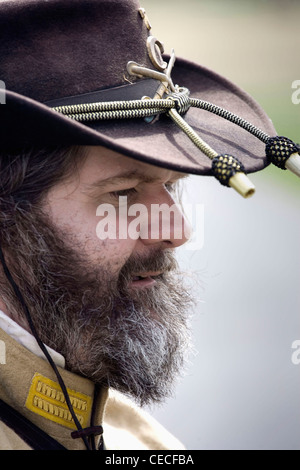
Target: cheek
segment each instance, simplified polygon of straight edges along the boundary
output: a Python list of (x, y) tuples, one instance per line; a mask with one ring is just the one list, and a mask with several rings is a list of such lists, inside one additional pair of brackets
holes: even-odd
[(123, 225), (119, 227), (119, 217), (115, 218), (112, 213), (107, 213), (99, 214), (94, 206), (90, 205), (80, 205), (75, 199), (65, 199), (61, 198), (51, 202), (47, 208), (48, 214), (52, 220), (60, 229), (73, 248), (79, 249), (86, 259), (96, 265), (107, 266), (113, 274), (118, 273), (128, 259), (136, 249), (137, 241), (127, 236), (123, 236), (121, 232), (126, 232)]
[(90, 261), (93, 265), (98, 266), (106, 267), (113, 275), (117, 275), (123, 267), (129, 257), (133, 254), (134, 250), (134, 246), (126, 240), (122, 241), (118, 240), (107, 240), (101, 241), (96, 238), (91, 239), (87, 239), (85, 243), (85, 255)]
[(65, 225), (65, 231), (69, 234), (71, 239), (75, 240), (77, 245), (84, 254), (85, 258), (95, 265), (100, 265), (109, 269), (112, 274), (118, 274), (126, 261), (132, 255), (136, 248), (137, 241), (128, 237), (121, 236), (118, 224), (108, 224), (107, 218), (95, 215), (95, 212), (84, 212), (79, 211), (73, 213)]

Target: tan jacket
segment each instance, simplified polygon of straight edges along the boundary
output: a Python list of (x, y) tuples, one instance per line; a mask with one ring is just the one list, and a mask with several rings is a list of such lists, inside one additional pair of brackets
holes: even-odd
[[(0, 398), (69, 450), (84, 450), (85, 446), (81, 439), (72, 439), (71, 432), (76, 429), (69, 412), (55, 374), (46, 360), (38, 357), (21, 345), (0, 329), (1, 358), (0, 365)], [(135, 405), (121, 394), (103, 389), (99, 395), (96, 405), (96, 417), (95, 424), (103, 426), (104, 432), (103, 436), (107, 450), (180, 450), (184, 449), (181, 443), (175, 438), (150, 416)], [(92, 382), (59, 367), (60, 373), (68, 389), (74, 410), (83, 428), (90, 426), (91, 409), (93, 402), (94, 386)], [(32, 450), (29, 446), (11, 429), (0, 420), (0, 450)]]

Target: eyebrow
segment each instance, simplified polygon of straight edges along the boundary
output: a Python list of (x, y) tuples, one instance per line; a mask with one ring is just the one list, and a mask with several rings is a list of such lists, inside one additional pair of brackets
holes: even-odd
[[(132, 171), (129, 171), (125, 173), (104, 179), (101, 179), (89, 184), (85, 185), (83, 191), (86, 192), (92, 191), (96, 189), (105, 189), (107, 186), (112, 185), (123, 184), (121, 183), (127, 182), (131, 180), (135, 180), (146, 183), (154, 183), (159, 181), (162, 179), (159, 177), (154, 177), (148, 176), (136, 170)], [(180, 179), (186, 178), (190, 175), (181, 173), (175, 173), (178, 174), (178, 178), (176, 178), (176, 181)]]

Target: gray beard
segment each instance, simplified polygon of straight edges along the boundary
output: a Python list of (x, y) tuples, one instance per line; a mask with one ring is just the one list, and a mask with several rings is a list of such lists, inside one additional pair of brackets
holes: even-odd
[[(64, 356), (67, 369), (91, 380), (95, 383), (111, 387), (132, 397), (141, 405), (160, 402), (172, 393), (176, 378), (183, 373), (190, 348), (189, 319), (192, 300), (185, 288), (172, 253), (167, 250), (155, 250), (145, 259), (129, 258), (117, 277), (111, 274), (110, 266), (101, 266), (101, 260), (93, 266), (86, 259), (83, 247), (75, 240), (66, 240), (66, 234), (61, 232), (42, 214), (22, 218), (22, 224), (14, 226), (14, 235), (6, 242), (11, 254), (8, 258), (11, 271), (23, 295), (38, 333), (43, 342)], [(151, 288), (136, 290), (128, 288), (132, 273), (137, 271), (165, 271)], [(6, 306), (18, 322), (22, 322), (25, 314), (16, 307), (17, 302), (7, 285), (2, 284), (1, 289)]]

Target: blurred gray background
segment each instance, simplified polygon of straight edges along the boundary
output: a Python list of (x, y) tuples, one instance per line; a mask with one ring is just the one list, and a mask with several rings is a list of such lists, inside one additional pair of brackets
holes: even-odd
[[(177, 385), (175, 394), (163, 406), (150, 408), (151, 413), (183, 442), (188, 449), (300, 449), (300, 366), (292, 363), (292, 343), (300, 338), (300, 248), (299, 244), (300, 226), (300, 178), (274, 167), (250, 176), (257, 189), (255, 196), (247, 200), (208, 177), (191, 177), (186, 186), (185, 201), (190, 204), (204, 204), (203, 247), (195, 251), (182, 248), (179, 253), (182, 269), (196, 273), (197, 279), (193, 289), (198, 301), (193, 318), (193, 333), (196, 352), (184, 377)], [(300, 1), (238, 0), (141, 0), (152, 25), (152, 34), (164, 43), (166, 54), (174, 47), (177, 55), (199, 63), (224, 75), (252, 95), (262, 106), (272, 119), (279, 134), (300, 142), (300, 105), (292, 104), (292, 82), (300, 79), (299, 55), (300, 51)]]

